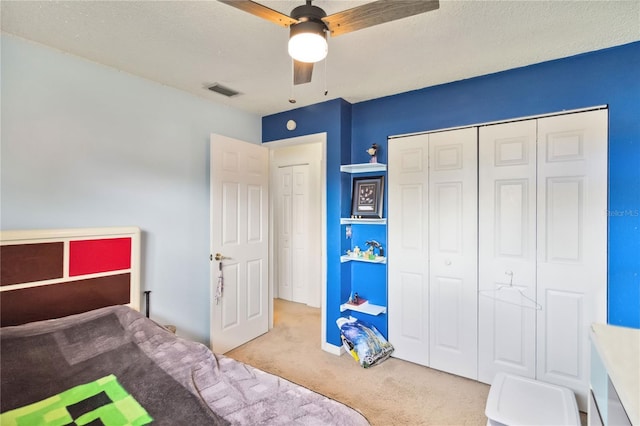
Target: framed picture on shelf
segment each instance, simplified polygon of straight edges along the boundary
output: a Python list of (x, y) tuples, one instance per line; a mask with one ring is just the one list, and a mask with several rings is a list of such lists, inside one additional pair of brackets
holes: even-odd
[(383, 211), (384, 181), (384, 176), (372, 176), (370, 177), (361, 177), (353, 178), (351, 214), (352, 218), (382, 218)]

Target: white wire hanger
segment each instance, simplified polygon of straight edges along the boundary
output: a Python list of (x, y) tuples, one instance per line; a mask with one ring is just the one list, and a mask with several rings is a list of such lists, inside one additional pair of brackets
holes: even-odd
[[(542, 306), (535, 300), (525, 295), (521, 289), (513, 285), (513, 271), (506, 271), (505, 273), (509, 278), (509, 284), (501, 284), (497, 286), (497, 288), (489, 290), (480, 290), (479, 294), (483, 296), (488, 297), (500, 302), (518, 306), (520, 307), (538, 310), (542, 310)], [(514, 291), (520, 294), (520, 302), (516, 302), (500, 296), (505, 294), (509, 291)]]

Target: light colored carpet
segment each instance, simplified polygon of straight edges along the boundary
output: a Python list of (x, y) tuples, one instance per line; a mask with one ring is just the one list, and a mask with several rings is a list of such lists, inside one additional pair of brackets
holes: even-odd
[(374, 425), (485, 425), (487, 421), (484, 412), (489, 386), (484, 384), (393, 358), (369, 369), (364, 369), (348, 354), (339, 357), (320, 350), (320, 310), (299, 304), (276, 299), (274, 303), (274, 328), (268, 333), (225, 354), (228, 356), (268, 372), (275, 374), (339, 401), (360, 411)]

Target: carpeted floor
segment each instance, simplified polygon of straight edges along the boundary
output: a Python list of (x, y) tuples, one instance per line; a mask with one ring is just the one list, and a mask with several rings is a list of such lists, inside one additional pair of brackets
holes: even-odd
[(347, 354), (340, 357), (328, 353), (320, 349), (320, 310), (299, 304), (276, 299), (274, 303), (274, 328), (268, 333), (226, 354), (228, 356), (263, 370), (280, 376), (344, 403), (364, 414), (372, 425), (485, 425), (487, 421), (484, 412), (489, 386), (484, 384), (393, 358), (369, 369), (364, 369)]

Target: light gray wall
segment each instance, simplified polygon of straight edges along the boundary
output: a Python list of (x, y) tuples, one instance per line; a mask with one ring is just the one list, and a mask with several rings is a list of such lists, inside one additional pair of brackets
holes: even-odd
[(162, 85), (17, 38), (2, 34), (1, 58), (1, 119), (0, 228), (7, 229), (56, 228), (114, 226), (139, 226), (143, 232), (142, 290), (151, 290), (151, 316), (159, 322), (177, 325), (179, 335), (207, 343), (209, 339), (209, 167), (209, 134), (216, 133), (256, 143), (261, 142), (261, 120), (259, 116), (243, 112)]

